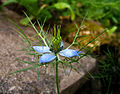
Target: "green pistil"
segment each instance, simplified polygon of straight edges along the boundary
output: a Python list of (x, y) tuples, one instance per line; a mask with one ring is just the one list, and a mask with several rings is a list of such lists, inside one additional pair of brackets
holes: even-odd
[(60, 29), (58, 27), (58, 31), (56, 35), (56, 27), (54, 25), (54, 37), (52, 39), (52, 45), (53, 43), (52, 47), (52, 51), (56, 54), (57, 54), (61, 44), (62, 39), (60, 35)]

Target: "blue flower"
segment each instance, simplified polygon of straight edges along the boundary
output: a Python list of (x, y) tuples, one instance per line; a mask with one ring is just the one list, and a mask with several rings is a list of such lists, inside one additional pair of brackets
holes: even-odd
[[(49, 47), (43, 46), (33, 46), (33, 48), (36, 52), (41, 53), (45, 53), (40, 57), (39, 61), (40, 65), (42, 63), (47, 63), (55, 59), (56, 57), (55, 51), (54, 53)], [(81, 53), (81, 51), (79, 51), (71, 49), (67, 49), (63, 50), (59, 50), (59, 53), (58, 54), (62, 56), (69, 57), (79, 56), (79, 53)], [(61, 42), (61, 44), (60, 48), (63, 48), (63, 42)]]

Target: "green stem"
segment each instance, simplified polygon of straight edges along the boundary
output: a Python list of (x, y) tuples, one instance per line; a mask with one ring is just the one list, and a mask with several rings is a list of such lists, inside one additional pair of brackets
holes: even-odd
[(57, 94), (61, 94), (59, 92), (59, 85), (58, 72), (58, 56), (56, 59), (56, 80), (57, 90)]
[(66, 49), (68, 49), (73, 45), (74, 45), (79, 33), (84, 21), (88, 13), (88, 11), (87, 11), (85, 16), (82, 21), (80, 26), (79, 28), (76, 24), (77, 29), (78, 29), (74, 38), (72, 44), (71, 42), (71, 46), (70, 44)]
[(41, 33), (39, 33), (37, 29), (34, 24), (33, 24), (31, 20), (27, 15), (25, 12), (24, 13), (28, 19), (31, 24), (33, 28), (43, 41), (46, 46), (48, 47), (48, 46), (45, 39), (43, 38), (45, 37), (42, 37)]

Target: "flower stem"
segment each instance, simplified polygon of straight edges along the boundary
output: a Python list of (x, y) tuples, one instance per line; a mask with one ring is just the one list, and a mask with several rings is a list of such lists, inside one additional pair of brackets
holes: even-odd
[(58, 56), (56, 59), (56, 80), (57, 90), (57, 94), (61, 94), (59, 92), (59, 85), (58, 72)]
[(72, 45), (74, 45), (79, 33), (84, 21), (88, 13), (88, 12), (87, 10), (86, 14), (83, 19), (79, 28), (76, 23), (77, 30), (78, 29), (73, 40), (73, 42), (65, 49), (69, 49)]
[(46, 46), (48, 47), (48, 46), (45, 39), (43, 38), (45, 37), (42, 37), (41, 33), (39, 33), (37, 29), (34, 24), (33, 24), (31, 20), (27, 15), (25, 12), (24, 13), (28, 19), (31, 24), (33, 28), (43, 41)]

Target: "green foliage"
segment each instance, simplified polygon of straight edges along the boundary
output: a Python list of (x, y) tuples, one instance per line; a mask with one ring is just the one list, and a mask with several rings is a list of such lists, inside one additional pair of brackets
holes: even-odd
[(68, 3), (60, 2), (57, 3), (53, 5), (56, 9), (62, 10), (68, 8), (70, 10), (71, 14), (71, 20), (74, 20), (75, 19), (75, 15), (74, 12), (71, 7)]
[[(70, 15), (71, 16), (71, 20), (74, 20), (76, 15), (78, 17), (83, 17), (85, 15), (86, 11), (88, 11), (88, 15), (87, 18), (89, 19), (98, 20), (102, 22), (104, 24), (108, 26), (109, 24), (110, 26), (110, 22), (116, 24), (120, 21), (120, 0), (7, 0), (4, 4), (3, 2), (3, 6), (13, 3), (19, 3), (20, 5), (25, 7), (27, 11), (26, 11), (29, 16), (33, 16), (34, 19), (37, 19), (41, 21), (46, 18), (46, 20), (51, 19), (53, 17), (52, 13), (55, 13), (56, 15), (55, 19), (56, 18), (58, 18), (58, 16), (66, 16)], [(27, 20), (26, 23), (28, 22)]]
[[(58, 10), (62, 10), (64, 13), (62, 13), (63, 15), (66, 11), (63, 10), (68, 9), (67, 11), (69, 10), (71, 12), (66, 12), (69, 13), (66, 15), (71, 15), (71, 20), (74, 20), (75, 19), (75, 15), (74, 12), (69, 4), (64, 2), (57, 2), (57, 3), (51, 0), (41, 0), (43, 1), (35, 0), (8, 0), (1, 6), (3, 6), (13, 3), (18, 3), (22, 6), (26, 8), (24, 9), (28, 10), (26, 11), (29, 16), (33, 18), (31, 19), (37, 19), (41, 21), (44, 21), (44, 19), (48, 20), (48, 19), (52, 18), (51, 10), (52, 11), (56, 9)], [(23, 18), (20, 22), (21, 24), (26, 25), (27, 25), (29, 21), (28, 20), (26, 17), (24, 20)]]
[[(20, 20), (20, 24), (25, 25), (23, 26), (27, 26), (29, 23), (29, 21), (27, 17), (25, 18), (24, 18)], [(34, 17), (30, 17), (31, 21), (33, 18)]]
[(118, 27), (117, 26), (113, 26), (109, 31), (108, 29), (108, 34), (110, 35), (117, 30)]
[(83, 0), (85, 1), (81, 0), (77, 0), (81, 3), (81, 7), (79, 11), (80, 11), (80, 15), (78, 16), (83, 16), (84, 12), (87, 10), (89, 11), (88, 18), (88, 19), (99, 20), (104, 23), (105, 21), (105, 24), (108, 20), (114, 23), (114, 24), (118, 24), (118, 21), (120, 21), (120, 0)]
[(116, 89), (117, 91), (116, 87), (113, 86), (118, 84), (116, 83), (119, 83), (120, 74), (119, 73), (120, 69), (120, 65), (117, 59), (117, 52), (115, 51), (111, 51), (114, 49), (107, 49), (107, 51), (104, 51), (105, 55), (106, 56), (102, 56), (104, 57), (100, 60), (99, 69), (98, 73), (95, 75), (98, 75), (94, 78), (98, 78), (101, 79), (102, 85), (106, 90), (105, 91), (106, 93), (104, 94), (114, 94), (112, 93), (119, 94), (114, 92), (117, 92)]
[(16, 0), (8, 0), (1, 5), (3, 6), (13, 3), (18, 3), (18, 1)]

